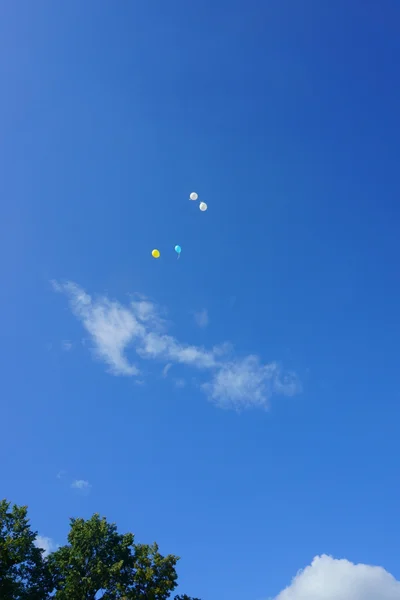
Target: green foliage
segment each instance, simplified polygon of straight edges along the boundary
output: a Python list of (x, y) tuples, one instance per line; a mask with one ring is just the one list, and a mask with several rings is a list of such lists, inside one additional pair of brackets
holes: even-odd
[(40, 549), (35, 546), (36, 533), (32, 532), (27, 515), (27, 507), (12, 506), (5, 500), (1, 500), (0, 505), (0, 598), (6, 600), (46, 600), (51, 587), (48, 571)]
[(55, 582), (55, 599), (60, 600), (94, 600), (99, 594), (103, 600), (166, 600), (176, 586), (177, 575), (175, 569), (178, 558), (172, 555), (164, 557), (159, 553), (157, 545), (134, 544), (134, 536), (130, 534), (120, 535), (115, 526), (96, 514), (87, 521), (80, 519), (72, 519), (67, 545), (60, 548), (48, 557), (49, 566)]
[[(161, 556), (157, 544), (150, 545), (135, 543), (133, 534), (119, 534), (115, 525), (95, 514), (89, 520), (71, 519), (68, 542), (44, 559), (43, 551), (35, 546), (36, 533), (31, 531), (26, 507), (11, 506), (5, 499), (0, 504), (0, 600), (168, 600), (177, 584), (176, 564), (179, 559), (175, 555)], [(184, 595), (176, 596), (174, 600), (200, 600)]]

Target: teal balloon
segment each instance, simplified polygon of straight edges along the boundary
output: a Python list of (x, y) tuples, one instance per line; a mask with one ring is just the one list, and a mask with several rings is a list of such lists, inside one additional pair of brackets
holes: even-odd
[(181, 247), (182, 246), (176, 245), (175, 247), (175, 251), (179, 254), (180, 254), (182, 250)]

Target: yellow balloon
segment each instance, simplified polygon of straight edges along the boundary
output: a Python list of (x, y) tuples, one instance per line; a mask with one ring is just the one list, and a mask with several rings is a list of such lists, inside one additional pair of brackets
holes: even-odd
[(153, 259), (154, 258), (158, 258), (160, 257), (160, 253), (158, 249), (154, 249), (152, 252)]

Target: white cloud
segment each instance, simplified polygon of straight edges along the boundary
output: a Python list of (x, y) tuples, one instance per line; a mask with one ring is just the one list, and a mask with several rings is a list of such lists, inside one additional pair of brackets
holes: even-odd
[(209, 319), (208, 312), (205, 308), (201, 310), (194, 313), (194, 315), (195, 321), (200, 328), (206, 328), (209, 323)]
[(139, 324), (132, 311), (123, 307), (118, 302), (111, 302), (104, 297), (97, 302), (93, 302), (90, 296), (74, 283), (69, 282), (63, 285), (53, 282), (54, 290), (67, 293), (74, 313), (82, 322), (85, 328), (92, 338), (97, 356), (108, 364), (114, 374), (127, 375), (136, 375), (140, 372), (134, 365), (130, 365), (124, 355), (125, 349), (133, 339), (143, 332), (144, 326)]
[(224, 408), (229, 400), (229, 406), (239, 409), (244, 408), (249, 404), (260, 406), (265, 406), (265, 399), (270, 397), (277, 385), (281, 393), (286, 394), (285, 385), (280, 378), (280, 369), (276, 363), (271, 363), (267, 365), (261, 364), (258, 356), (249, 356), (241, 360), (237, 360), (223, 364), (215, 373), (211, 381), (203, 386), (213, 399)]
[(186, 386), (186, 382), (185, 380), (181, 378), (178, 378), (174, 380), (174, 384), (176, 388), (181, 389), (182, 389)]
[(171, 363), (167, 363), (169, 364), (165, 365), (162, 371), (162, 374), (164, 378), (167, 377), (168, 373), (172, 367), (173, 365)]
[(51, 538), (39, 535), (35, 538), (37, 539), (34, 541), (35, 546), (44, 550), (43, 555), (45, 557), (49, 554), (54, 551), (58, 548), (58, 546)]
[(87, 480), (74, 480), (71, 484), (71, 488), (78, 490), (87, 494), (90, 490), (92, 486), (91, 485)]
[(113, 375), (140, 376), (138, 365), (128, 360), (126, 353), (131, 347), (136, 353), (137, 357), (141, 359), (162, 361), (166, 363), (163, 371), (164, 378), (174, 363), (191, 367), (208, 374), (208, 380), (201, 386), (209, 398), (221, 406), (239, 409), (253, 406), (266, 407), (270, 397), (273, 393), (291, 396), (301, 390), (296, 375), (284, 375), (276, 363), (263, 364), (258, 356), (247, 356), (240, 358), (234, 355), (232, 346), (226, 343), (209, 349), (179, 342), (176, 338), (166, 333), (166, 322), (160, 318), (158, 309), (154, 304), (142, 298), (135, 299), (125, 306), (104, 296), (93, 299), (76, 284), (70, 282), (65, 284), (53, 283), (54, 290), (67, 294), (73, 312), (90, 335), (95, 356), (106, 363)]
[(68, 351), (70, 351), (71, 350), (73, 346), (72, 342), (68, 340), (64, 340), (62, 343), (62, 346), (63, 350)]
[(400, 600), (400, 583), (389, 573), (381, 567), (371, 566), (363, 564), (356, 564), (344, 559), (339, 560), (325, 555), (315, 557), (310, 566), (299, 572), (288, 587), (277, 596), (274, 600)]

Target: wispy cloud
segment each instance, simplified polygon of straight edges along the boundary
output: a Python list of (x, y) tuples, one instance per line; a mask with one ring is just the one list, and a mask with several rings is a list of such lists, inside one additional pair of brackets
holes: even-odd
[(115, 302), (111, 302), (105, 298), (94, 303), (89, 295), (84, 292), (80, 287), (73, 283), (68, 283), (64, 285), (53, 283), (54, 289), (66, 292), (69, 297), (72, 309), (75, 315), (82, 320), (83, 325), (92, 338), (94, 345), (94, 349), (99, 358), (103, 359), (110, 367), (114, 374), (125, 375), (137, 375), (140, 371), (134, 366), (129, 364), (124, 355), (125, 348), (143, 332), (144, 326), (139, 323), (132, 311), (123, 307)]
[(196, 323), (200, 328), (204, 328), (208, 326), (209, 322), (209, 317), (208, 312), (206, 309), (202, 309), (202, 310), (194, 312), (194, 318)]
[(90, 491), (92, 486), (91, 485), (87, 480), (74, 480), (71, 484), (71, 488), (78, 490), (83, 493), (88, 494)]
[(206, 378), (201, 387), (209, 398), (222, 407), (240, 409), (248, 407), (267, 407), (269, 399), (273, 393), (290, 396), (300, 391), (300, 384), (295, 374), (284, 374), (276, 361), (265, 365), (258, 356), (253, 355), (242, 357), (235, 355), (232, 346), (226, 343), (211, 349), (179, 342), (176, 338), (166, 333), (166, 323), (160, 316), (157, 306), (145, 299), (133, 299), (127, 306), (103, 296), (94, 299), (75, 283), (70, 282), (63, 284), (53, 282), (54, 290), (67, 294), (73, 313), (82, 323), (92, 341), (92, 348), (96, 357), (107, 364), (111, 373), (115, 375), (140, 376), (140, 370), (136, 362), (128, 360), (127, 353), (131, 348), (139, 359), (160, 361), (165, 363), (163, 373), (165, 377), (173, 364), (181, 365), (193, 368), (204, 373)]
[(35, 541), (34, 542), (35, 546), (43, 550), (43, 556), (47, 557), (50, 553), (55, 551), (58, 547), (58, 546), (51, 538), (39, 535), (38, 534)]
[(186, 382), (185, 380), (181, 378), (178, 378), (174, 380), (174, 384), (176, 388), (181, 389), (182, 389), (186, 386)]
[(68, 352), (69, 351), (71, 350), (73, 346), (72, 342), (68, 340), (64, 340), (62, 343), (62, 349)]
[(204, 388), (215, 402), (223, 408), (234, 408), (238, 409), (251, 406), (265, 407), (266, 399), (270, 398), (274, 393), (290, 396), (299, 391), (299, 384), (297, 379), (293, 374), (290, 378), (286, 373), (283, 377), (277, 363), (262, 364), (258, 356), (250, 355), (243, 359), (227, 361), (214, 373), (210, 382), (203, 384)]
[(171, 363), (167, 363), (169, 364), (165, 365), (162, 371), (162, 373), (163, 377), (167, 377), (168, 373), (172, 367), (173, 365)]

